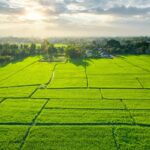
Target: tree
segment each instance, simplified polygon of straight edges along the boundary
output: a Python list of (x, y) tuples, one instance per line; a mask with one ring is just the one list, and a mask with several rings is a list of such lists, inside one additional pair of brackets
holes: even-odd
[(83, 52), (80, 46), (70, 45), (67, 47), (66, 46), (65, 53), (68, 58), (78, 58), (83, 56)]
[(30, 48), (31, 54), (35, 54), (36, 50), (36, 44), (34, 43), (33, 42), (30, 46)]
[(57, 53), (57, 51), (53, 44), (49, 44), (48, 49), (48, 53), (50, 60), (51, 62), (54, 56), (55, 57)]
[(42, 43), (41, 48), (44, 54), (48, 54), (48, 48), (49, 44), (48, 40), (44, 40)]

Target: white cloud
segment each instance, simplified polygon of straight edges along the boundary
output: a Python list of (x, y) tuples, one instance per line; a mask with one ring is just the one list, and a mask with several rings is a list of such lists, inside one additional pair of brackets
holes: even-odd
[(0, 0), (0, 36), (12, 35), (21, 36), (31, 36), (31, 34), (37, 36), (50, 36), (48, 35), (57, 36), (64, 36), (69, 35), (67, 36), (83, 35), (87, 36), (94, 35), (115, 35), (120, 34), (125, 35), (129, 32), (135, 35), (142, 34), (150, 34), (148, 27), (150, 23), (150, 0), (88, 0), (28, 0)]

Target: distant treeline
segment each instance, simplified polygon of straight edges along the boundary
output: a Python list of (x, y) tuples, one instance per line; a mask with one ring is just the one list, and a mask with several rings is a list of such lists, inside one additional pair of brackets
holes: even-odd
[(64, 51), (62, 47), (54, 47), (54, 45), (52, 44), (46, 43), (45, 45), (45, 40), (43, 43), (39, 44), (34, 43), (26, 44), (10, 44), (8, 43), (4, 44), (0, 44), (0, 61), (1, 65), (3, 63), (7, 63), (15, 60), (22, 59), (29, 56), (40, 55), (44, 55), (44, 57), (47, 53), (47, 51), (50, 53), (52, 53), (52, 55), (60, 53), (64, 53), (62, 52)]
[[(18, 59), (33, 55), (44, 55), (45, 59), (51, 60), (52, 61), (54, 57), (61, 55), (72, 58), (81, 57), (86, 57), (86, 51), (91, 51), (96, 58), (96, 56), (100, 57), (99, 56), (100, 51), (103, 52), (110, 54), (150, 54), (150, 38), (124, 38), (126, 39), (118, 38), (111, 39), (103, 38), (90, 40), (85, 38), (84, 40), (78, 40), (70, 41), (68, 40), (65, 44), (66, 40), (65, 40), (61, 47), (61, 44), (52, 44), (47, 40), (42, 40), (44, 41), (38, 44), (37, 43), (23, 44), (14, 44), (6, 43), (0, 44), (0, 63), (5, 63)], [(66, 45), (66, 46), (63, 45), (67, 44)]]

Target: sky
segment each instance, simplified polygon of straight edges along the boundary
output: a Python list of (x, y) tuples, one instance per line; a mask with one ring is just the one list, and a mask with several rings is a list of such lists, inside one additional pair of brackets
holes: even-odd
[(36, 37), (40, 38), (51, 37), (95, 37), (118, 36), (150, 36), (150, 0), (0, 0), (0, 36), (3, 37), (7, 36), (24, 37)]

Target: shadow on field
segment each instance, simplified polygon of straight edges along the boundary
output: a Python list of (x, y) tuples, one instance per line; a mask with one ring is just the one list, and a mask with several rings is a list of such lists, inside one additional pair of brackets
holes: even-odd
[(86, 67), (90, 65), (90, 60), (92, 63), (92, 60), (90, 59), (70, 59), (69, 62), (77, 66), (79, 66)]
[(16, 64), (16, 63), (24, 61), (25, 59), (29, 57), (33, 57), (37, 55), (30, 55), (32, 56), (19, 57), (13, 59), (13, 60), (5, 62), (0, 62), (0, 68), (3, 67), (4, 67), (10, 64)]

